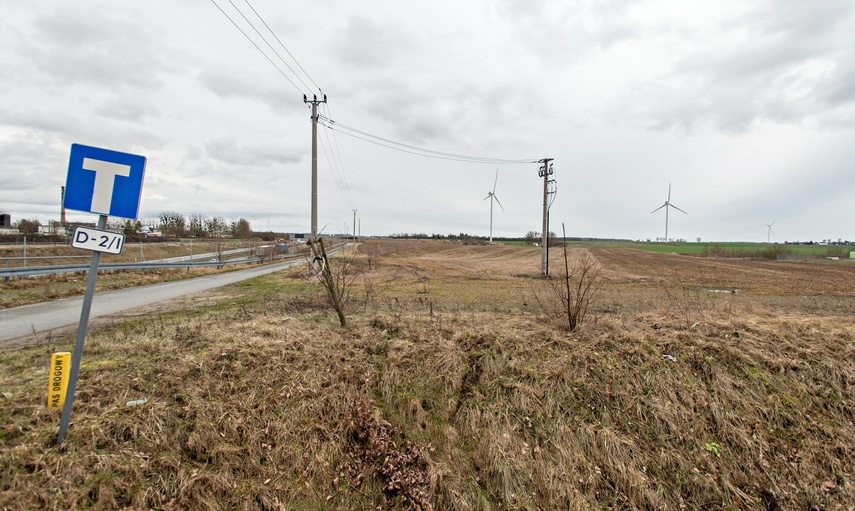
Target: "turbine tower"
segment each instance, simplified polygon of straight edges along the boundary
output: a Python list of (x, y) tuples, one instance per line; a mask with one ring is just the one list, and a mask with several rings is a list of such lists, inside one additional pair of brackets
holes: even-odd
[(668, 231), (669, 213), (669, 209), (673, 208), (685, 214), (687, 214), (686, 212), (670, 203), (671, 187), (671, 183), (669, 182), (668, 194), (667, 199), (663, 205), (655, 209), (650, 213), (652, 214), (661, 209), (665, 208), (666, 213), (665, 228), (665, 242), (668, 243)]
[(504, 210), (500, 202), (495, 194), (496, 187), (497, 183), (498, 173), (498, 168), (496, 172), (496, 177), (494, 183), (494, 187), (492, 191), (488, 191), (487, 196), (483, 200), (491, 199), (490, 204), (490, 235), (489, 240), (492, 244), (493, 211), (493, 201), (497, 202), (504, 213)]
[(767, 224), (763, 224), (766, 225), (768, 229), (767, 238), (767, 243), (770, 243), (771, 237), (772, 225), (774, 225), (775, 221), (771, 222), (773, 223)]

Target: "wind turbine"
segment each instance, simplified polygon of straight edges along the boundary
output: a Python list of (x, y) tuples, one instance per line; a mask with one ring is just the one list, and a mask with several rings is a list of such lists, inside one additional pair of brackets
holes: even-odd
[(498, 170), (497, 168), (496, 177), (494, 183), (494, 187), (492, 191), (488, 191), (487, 196), (483, 200), (491, 199), (490, 204), (490, 236), (489, 241), (492, 242), (493, 211), (493, 201), (497, 202), (504, 213), (504, 210), (500, 202), (495, 194), (496, 187), (497, 183), (498, 174)]
[(771, 237), (772, 224), (773, 226), (775, 222), (774, 220), (772, 223), (768, 224), (763, 224), (767, 226), (768, 230), (767, 239), (767, 243), (770, 243)]
[(669, 181), (668, 195), (667, 199), (663, 205), (655, 209), (650, 213), (652, 214), (661, 209), (665, 208), (666, 212), (665, 233), (665, 242), (668, 242), (668, 232), (669, 210), (671, 207), (685, 214), (687, 214), (686, 212), (670, 203), (671, 188), (671, 184)]

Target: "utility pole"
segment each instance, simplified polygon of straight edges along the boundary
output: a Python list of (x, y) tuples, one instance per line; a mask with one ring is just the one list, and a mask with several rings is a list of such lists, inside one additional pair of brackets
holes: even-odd
[[(547, 233), (550, 232), (551, 208), (553, 202), (554, 202), (557, 191), (556, 181), (553, 179), (548, 181), (548, 190), (547, 194), (552, 196), (549, 200), (547, 208)], [(549, 270), (549, 254), (547, 249), (546, 271), (547, 277)], [(548, 237), (547, 240), (548, 243)]]
[(65, 227), (66, 221), (66, 212), (64, 204), (65, 190), (65, 186), (61, 186), (61, 216), (60, 221), (62, 226)]
[(312, 144), (311, 148), (312, 152), (312, 177), (311, 190), (312, 194), (311, 201), (311, 233), (313, 238), (318, 237), (317, 220), (317, 207), (318, 193), (317, 170), (317, 132), (318, 114), (317, 110), (318, 104), (327, 102), (327, 98), (324, 93), (323, 100), (318, 100), (317, 95), (313, 95), (313, 100), (308, 100), (304, 93), (304, 103), (312, 103)]
[(353, 239), (356, 240), (356, 233), (357, 227), (356, 223), (357, 219), (356, 217), (357, 209), (353, 209), (354, 220), (353, 223)]
[(539, 169), (538, 175), (543, 178), (543, 193), (542, 246), (542, 276), (547, 277), (548, 273), (548, 211), (549, 207), (548, 203), (549, 187), (549, 176), (553, 174), (553, 167), (551, 163), (554, 159), (552, 158), (544, 158), (538, 162), (543, 164)]

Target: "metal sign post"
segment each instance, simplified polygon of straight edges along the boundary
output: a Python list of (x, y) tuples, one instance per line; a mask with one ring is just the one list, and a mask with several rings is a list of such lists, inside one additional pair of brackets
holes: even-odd
[[(87, 280), (84, 298), (69, 375), (69, 381), (57, 440), (57, 444), (61, 443), (66, 435), (70, 419), (78, 375), (91, 307), (101, 252), (93, 251)], [(98, 229), (106, 229), (107, 215), (99, 215)]]
[(124, 244), (124, 235), (105, 231), (108, 215), (135, 220), (138, 214), (146, 161), (146, 157), (76, 144), (72, 144), (63, 207), (70, 209), (100, 214), (96, 230), (79, 226), (74, 233), (72, 247), (92, 251), (91, 260), (74, 350), (72, 356), (68, 385), (56, 444), (61, 444), (67, 434), (92, 302), (101, 252), (120, 254)]

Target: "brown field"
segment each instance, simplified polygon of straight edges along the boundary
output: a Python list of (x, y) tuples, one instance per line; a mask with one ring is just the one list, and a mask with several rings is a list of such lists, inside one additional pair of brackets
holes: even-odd
[[(573, 264), (590, 255), (599, 263), (602, 280), (585, 322), (575, 333), (567, 330), (550, 282), (540, 280), (540, 252), (537, 248), (465, 245), (451, 242), (382, 240), (363, 243), (352, 260), (347, 328), (340, 328), (317, 282), (303, 269), (274, 274), (217, 291), (217, 298), (188, 311), (177, 305), (155, 317), (121, 321), (97, 329), (88, 336), (69, 436), (60, 447), (54, 444), (60, 413), (45, 408), (49, 354), (70, 349), (72, 340), (0, 353), (0, 509), (276, 510), (291, 509), (503, 509), (682, 509), (853, 510), (855, 503), (855, 265), (843, 261), (804, 263), (707, 259), (618, 249), (587, 248), (570, 251)], [(560, 249), (550, 252), (551, 275), (559, 275), (565, 264)], [(146, 397), (146, 405), (127, 407), (125, 402)]]

